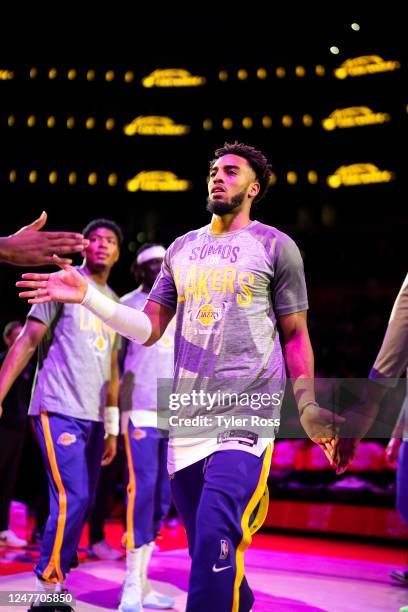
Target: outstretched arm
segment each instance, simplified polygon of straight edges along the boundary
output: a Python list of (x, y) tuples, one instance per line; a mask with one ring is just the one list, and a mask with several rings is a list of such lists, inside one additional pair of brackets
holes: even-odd
[(45, 333), (48, 327), (45, 324), (35, 319), (30, 318), (26, 322), (22, 331), (8, 352), (0, 370), (0, 417), (2, 413), (1, 405), (9, 390), (32, 356)]
[(408, 366), (408, 275), (407, 275), (395, 301), (381, 347), (369, 376), (362, 399), (346, 413), (347, 423), (351, 424), (351, 432), (348, 436), (337, 441), (335, 454), (339, 467), (344, 471), (349, 463), (353, 460), (359, 442), (368, 432), (377, 419), (379, 414), (381, 401), (389, 389), (389, 385), (393, 387), (402, 373)]
[[(61, 255), (68, 253), (80, 252), (88, 245), (88, 241), (81, 234), (69, 232), (52, 232), (40, 231), (46, 223), (47, 215), (44, 211), (39, 218), (29, 225), (23, 227), (15, 233), (6, 237), (0, 237), (0, 261), (19, 266), (37, 266), (50, 264), (54, 262), (52, 257), (54, 253)], [(61, 261), (67, 264), (71, 263), (72, 259), (62, 259)]]
[(116, 302), (107, 297), (87, 283), (86, 279), (73, 267), (63, 264), (58, 257), (54, 257), (54, 261), (63, 269), (51, 274), (29, 273), (23, 274), (23, 281), (18, 281), (16, 285), (30, 290), (19, 293), (20, 298), (28, 298), (29, 303), (42, 303), (53, 301), (68, 303), (79, 303), (99, 317), (110, 327), (123, 336), (139, 344), (151, 345), (161, 337), (170, 321), (174, 315), (174, 311), (160, 304), (148, 300), (143, 312)]

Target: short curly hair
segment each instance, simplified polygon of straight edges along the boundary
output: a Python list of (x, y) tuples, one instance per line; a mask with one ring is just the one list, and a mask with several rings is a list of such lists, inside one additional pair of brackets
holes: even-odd
[(103, 218), (99, 218), (93, 220), (87, 224), (87, 226), (83, 228), (82, 233), (86, 239), (93, 230), (100, 228), (100, 227), (108, 229), (115, 233), (118, 243), (119, 247), (121, 247), (123, 240), (123, 234), (120, 228), (116, 222), (112, 220)]
[(210, 170), (218, 158), (228, 154), (233, 154), (245, 158), (251, 167), (253, 169), (260, 184), (260, 190), (258, 194), (254, 199), (254, 202), (258, 202), (265, 197), (266, 194), (270, 185), (270, 180), (272, 173), (272, 166), (263, 153), (252, 146), (236, 141), (233, 143), (229, 143), (225, 142), (223, 147), (219, 148), (215, 151), (215, 158), (210, 163)]

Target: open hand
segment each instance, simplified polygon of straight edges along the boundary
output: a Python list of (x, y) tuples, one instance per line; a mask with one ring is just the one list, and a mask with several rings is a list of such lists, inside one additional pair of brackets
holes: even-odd
[[(54, 263), (53, 254), (62, 255), (69, 253), (81, 252), (88, 246), (89, 241), (83, 238), (82, 234), (71, 232), (57, 232), (40, 231), (46, 223), (47, 215), (44, 211), (40, 217), (30, 224), (23, 227), (12, 235), (0, 239), (0, 260), (18, 266), (37, 266), (50, 264)], [(70, 264), (73, 260), (64, 258), (59, 261), (64, 264)]]
[(28, 299), (28, 303), (33, 304), (43, 303), (51, 301), (70, 303), (81, 303), (86, 293), (88, 285), (85, 278), (73, 267), (64, 263), (57, 255), (53, 255), (53, 262), (60, 266), (61, 271), (52, 273), (26, 273), (22, 275), (23, 280), (16, 283), (17, 287), (29, 288), (29, 291), (24, 291), (19, 293), (19, 297)]

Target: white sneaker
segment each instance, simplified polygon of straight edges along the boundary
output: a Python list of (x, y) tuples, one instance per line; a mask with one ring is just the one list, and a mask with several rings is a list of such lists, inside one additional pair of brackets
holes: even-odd
[(127, 550), (126, 562), (127, 570), (125, 580), (123, 585), (120, 599), (119, 612), (142, 612), (141, 580), (142, 548)]
[(28, 545), (27, 541), (17, 536), (12, 530), (8, 529), (0, 532), (0, 546), (19, 547), (24, 547)]
[(152, 590), (143, 598), (143, 607), (151, 609), (173, 609), (176, 601), (172, 598), (156, 591)]
[(147, 570), (155, 545), (154, 541), (141, 547), (142, 552), (141, 575), (142, 599), (143, 607), (151, 609), (169, 609), (173, 608), (175, 604), (175, 600), (168, 596), (154, 590), (147, 577)]
[(127, 575), (122, 588), (119, 609), (118, 607), (119, 612), (142, 612), (141, 589), (140, 577), (134, 573)]
[(105, 539), (90, 546), (89, 551), (89, 556), (97, 558), (103, 560), (112, 560), (112, 561), (121, 559), (123, 557), (122, 553), (110, 545)]

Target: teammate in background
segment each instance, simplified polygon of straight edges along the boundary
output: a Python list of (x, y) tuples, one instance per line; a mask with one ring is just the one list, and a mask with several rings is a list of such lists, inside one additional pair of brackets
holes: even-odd
[[(28, 314), (24, 328), (7, 355), (0, 372), (0, 404), (35, 350), (39, 347), (38, 362), (29, 414), (34, 416), (36, 430), (48, 476), (50, 499), (50, 512), (42, 542), (40, 558), (34, 570), (37, 576), (36, 590), (54, 593), (62, 590), (65, 577), (75, 560), (77, 548), (87, 513), (92, 505), (101, 464), (109, 463), (115, 455), (119, 421), (118, 399), (119, 383), (117, 357), (120, 340), (115, 332), (81, 305), (50, 304), (33, 306)], [(120, 229), (112, 220), (97, 219), (90, 222), (83, 231), (90, 244), (83, 253), (84, 259), (82, 266), (75, 269), (81, 278), (107, 299), (118, 299), (107, 284), (111, 269), (118, 259), (122, 236)]]
[[(29, 225), (23, 227), (12, 235), (5, 237), (0, 237), (0, 262), (4, 262), (19, 266), (38, 266), (53, 263), (53, 254), (63, 255), (69, 253), (81, 252), (88, 245), (88, 241), (83, 239), (83, 235), (71, 232), (40, 232), (47, 220), (47, 214), (43, 211), (39, 218)], [(68, 264), (72, 263), (72, 259), (63, 259), (64, 262)]]
[[(166, 609), (174, 607), (174, 599), (153, 590), (147, 578), (147, 570), (161, 522), (168, 512), (171, 501), (170, 484), (166, 467), (168, 440), (158, 431), (157, 397), (157, 379), (170, 379), (173, 375), (174, 349), (174, 325), (170, 323), (160, 340), (149, 348), (128, 341), (122, 350), (124, 354), (120, 393), (120, 403), (122, 430), (124, 434), (129, 476), (127, 507), (126, 552), (127, 572), (121, 595), (120, 611), (127, 612), (144, 608)], [(137, 252), (131, 271), (134, 275), (138, 288), (120, 299), (122, 304), (141, 310), (160, 271), (165, 253), (164, 246), (157, 244), (144, 244)]]
[[(369, 375), (369, 383), (365, 391), (366, 395), (356, 414), (354, 431), (352, 437), (340, 439), (335, 443), (334, 456), (338, 453), (342, 455), (342, 459), (338, 462), (341, 469), (345, 469), (354, 457), (357, 445), (367, 432), (379, 413), (380, 403), (389, 389), (397, 384), (399, 378), (408, 367), (408, 275), (407, 275), (395, 300), (388, 325), (383, 340), (382, 345)], [(397, 508), (404, 521), (408, 526), (408, 394), (405, 399), (397, 422), (387, 449), (387, 456), (391, 462), (398, 457), (397, 472)], [(394, 578), (408, 587), (408, 570), (403, 571), (395, 570), (390, 574)]]
[[(81, 303), (117, 331), (135, 342), (149, 346), (158, 341), (172, 318), (176, 314), (174, 391), (216, 392), (221, 387), (250, 396), (260, 388), (271, 386), (283, 394), (286, 368), (293, 383), (301, 421), (306, 432), (331, 458), (339, 424), (345, 420), (318, 406), (314, 393), (314, 359), (307, 326), (308, 305), (302, 259), (298, 248), (291, 238), (279, 230), (250, 219), (251, 205), (263, 198), (269, 186), (272, 167), (261, 152), (248, 145), (225, 143), (210, 164), (207, 208), (212, 214), (210, 224), (176, 239), (166, 252), (161, 272), (150, 293), (142, 312), (114, 303), (95, 292), (75, 270), (62, 264), (62, 271), (51, 274), (25, 273), (18, 286), (30, 289), (19, 294), (33, 303), (56, 301)], [(174, 501), (186, 527), (192, 561), (186, 612), (249, 612), (255, 599), (244, 576), (244, 555), (255, 527), (249, 523), (265, 491), (272, 452), (274, 428), (264, 435), (250, 425), (237, 432), (227, 426), (219, 436), (208, 429), (201, 434), (195, 429), (183, 436), (174, 428), (170, 431), (168, 467)], [(199, 405), (199, 416), (209, 414), (206, 402)], [(231, 411), (240, 412), (235, 404)]]

